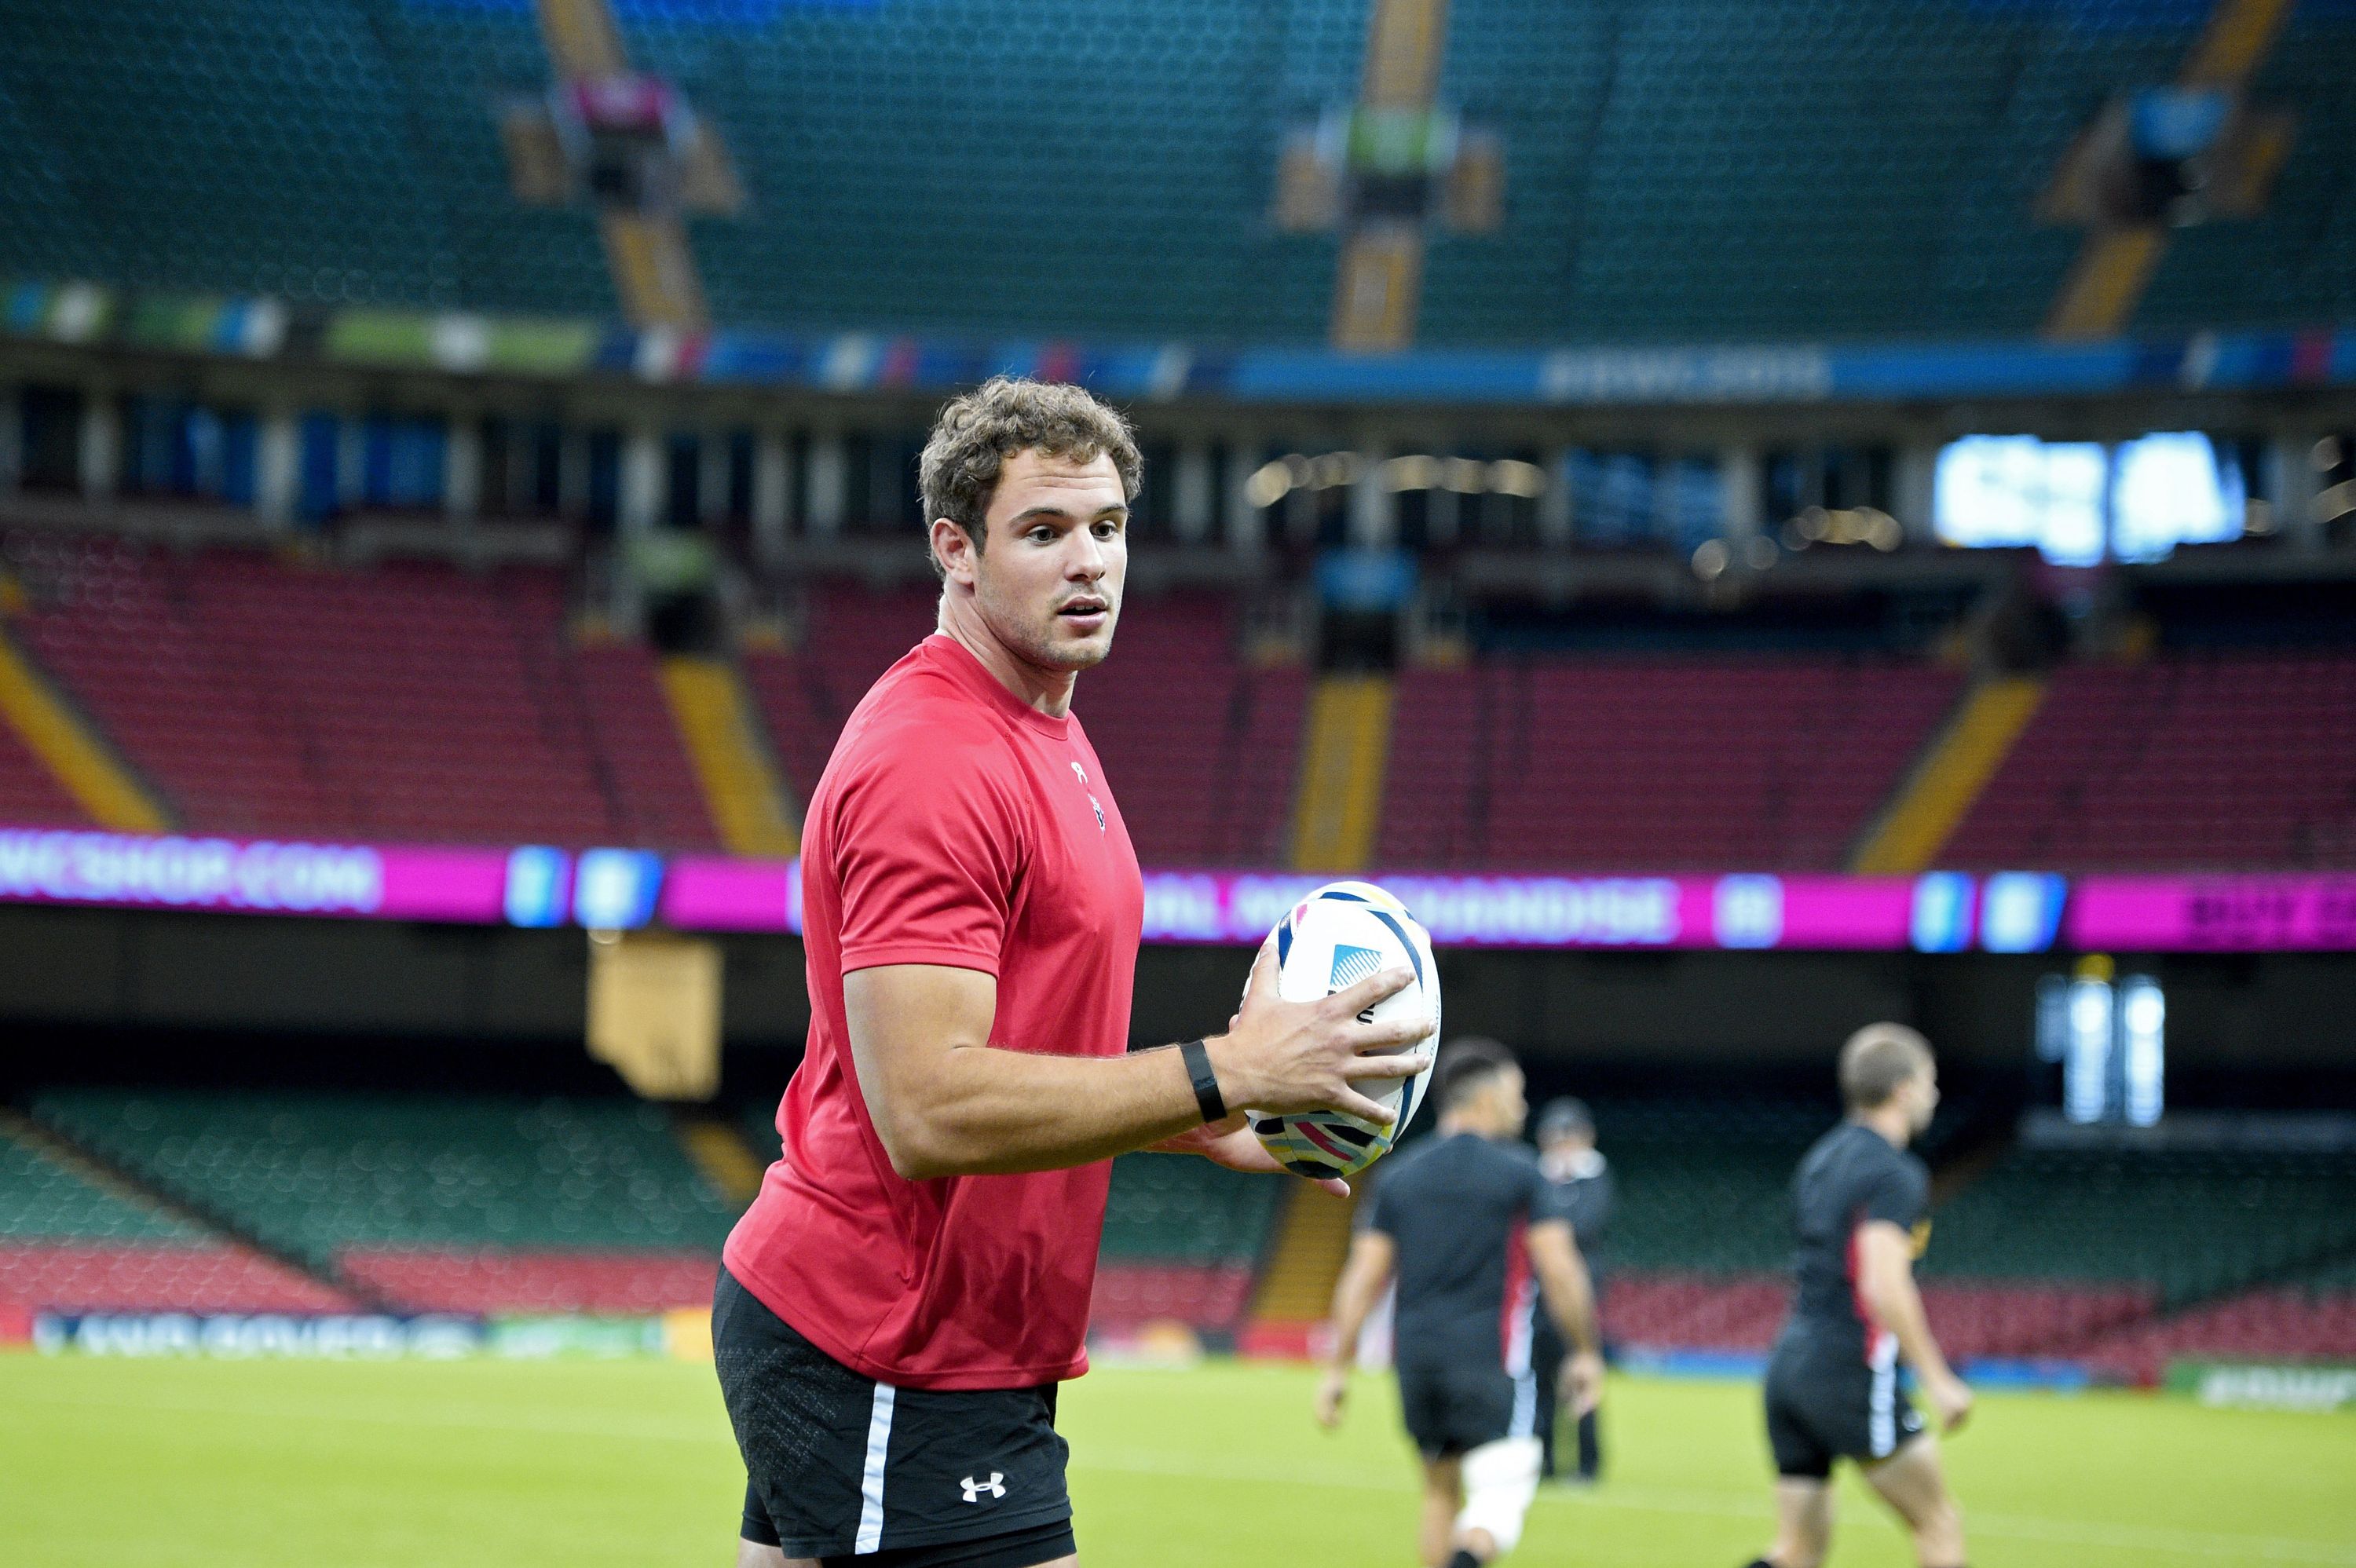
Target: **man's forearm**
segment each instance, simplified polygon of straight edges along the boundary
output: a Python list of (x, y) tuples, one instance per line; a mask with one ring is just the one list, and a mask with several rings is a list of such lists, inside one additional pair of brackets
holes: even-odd
[(1530, 1253), (1548, 1315), (1565, 1341), (1581, 1352), (1600, 1352), (1601, 1345), (1591, 1277), (1566, 1227), (1558, 1243), (1537, 1232), (1530, 1237)]
[(1353, 1363), (1366, 1318), (1370, 1315), (1376, 1292), (1370, 1284), (1363, 1283), (1355, 1275), (1346, 1274), (1336, 1294), (1333, 1328), (1333, 1339), (1328, 1364), (1338, 1367), (1348, 1367)]
[(1355, 1361), (1358, 1340), (1391, 1273), (1396, 1254), (1383, 1232), (1362, 1231), (1355, 1240), (1336, 1288), (1333, 1309), (1333, 1339), (1329, 1365), (1345, 1369)]
[(1063, 1168), (1086, 1164), (1161, 1142), (1202, 1125), (1203, 1115), (1180, 1051), (1169, 1047), (1112, 1058), (1049, 1055), (969, 1045), (944, 1052), (922, 1105), (906, 1108), (886, 1133), (881, 1112), (877, 1121), (896, 1170), (913, 1180), (967, 1174), (1006, 1174)]
[(1909, 1273), (1885, 1284), (1872, 1305), (1879, 1320), (1897, 1339), (1901, 1354), (1917, 1375), (1931, 1379), (1954, 1376), (1930, 1328), (1921, 1296)]

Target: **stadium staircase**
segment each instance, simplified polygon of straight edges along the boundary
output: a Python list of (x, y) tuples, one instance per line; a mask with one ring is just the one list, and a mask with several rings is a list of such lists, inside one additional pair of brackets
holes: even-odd
[(1305, 871), (1356, 871), (1368, 869), (1376, 842), (1394, 726), (1395, 686), (1390, 677), (1365, 673), (1333, 673), (1320, 677), (1310, 703), (1291, 836), (1291, 866)]
[(0, 804), (23, 806), (27, 815), (10, 819), (31, 824), (80, 821), (123, 832), (161, 832), (173, 825), (164, 805), (18, 645), (5, 621), (0, 621)]
[(1327, 1317), (1351, 1241), (1357, 1196), (1337, 1198), (1306, 1181), (1283, 1182), (1284, 1209), (1252, 1297), (1250, 1319), (1240, 1345), (1248, 1353), (1290, 1355), (1310, 1354), (1313, 1336)]
[(1232, 1173), (1199, 1158), (1141, 1153), (1116, 1158), (1091, 1315), (1091, 1333), (1117, 1337), (1140, 1335), (1160, 1321), (1183, 1323), (1214, 1343), (1232, 1343), (1244, 1317), (1257, 1262), (1275, 1221), (1284, 1185), (1271, 1179)]
[[(1433, 100), (1500, 137), (1510, 197), (1499, 233), (1434, 235), (1424, 257), (1420, 340), (1444, 344), (2029, 334), (2045, 321), (2081, 240), (2036, 221), (2035, 198), (2095, 108), (2124, 90), (2179, 79), (2209, 7), (2172, 3), (1879, 6), (1854, 0), (1772, 8), (1681, 0), (1622, 8), (1453, 0)], [(637, 67), (673, 80), (729, 141), (750, 200), (734, 219), (694, 220), (693, 245), (713, 320), (839, 329), (1305, 343), (1325, 336), (1336, 272), (1333, 236), (1280, 234), (1266, 220), (1280, 115), (1312, 115), (1361, 95), (1366, 0), (1202, 0), (1184, 7), (1126, 5), (1111, 32), (1085, 0), (974, 0), (947, 8), (679, 0), (622, 10), (619, 45)], [(384, 0), (256, 11), (233, 0), (109, 0), (101, 25), (39, 0), (0, 5), (0, 135), (25, 153), (0, 170), (0, 272), (320, 302), (604, 316), (616, 306), (596, 225), (583, 212), (523, 206), (509, 194), (498, 107), (551, 79), (534, 7)], [(2299, 5), (2246, 84), (2254, 102), (2296, 106), (2298, 128), (2265, 214), (2180, 232), (2157, 260), (2129, 329), (2330, 320), (2346, 313), (2356, 229), (2333, 149), (2356, 142), (2356, 26), (2340, 5)], [(1070, 38), (1102, 35), (1090, 69), (1113, 113), (1084, 147), (1038, 148), (1013, 132), (1068, 63)], [(908, 246), (902, 217), (960, 191), (964, 245)], [(1100, 237), (1087, 258), (1025, 241), (1081, 226)], [(972, 252), (999, 257), (991, 291), (965, 287)], [(1817, 195), (1847, 193), (1838, 242), (1828, 239)], [(48, 112), (56, 103), (116, 106), (103, 117)]]
[[(678, 1115), (676, 1125), (682, 1147), (708, 1185), (733, 1207), (740, 1209), (750, 1204), (761, 1184), (766, 1165), (742, 1130), (723, 1118), (683, 1112)], [(769, 1130), (769, 1141), (775, 1141), (774, 1128)]]
[(723, 659), (676, 656), (662, 660), (662, 687), (722, 845), (733, 855), (759, 858), (789, 858), (799, 851), (798, 816), (784, 790), (750, 697), (735, 666)]
[(2045, 700), (1958, 827), (1944, 855), (1947, 862), (1972, 869), (2203, 869), (2356, 867), (2356, 799), (2347, 785), (2356, 775), (2356, 654), (2320, 650), (2177, 652), (2137, 665), (2073, 664), (2054, 674)]
[(2026, 676), (1991, 676), (1976, 682), (1928, 746), (1851, 857), (1849, 869), (1860, 875), (1914, 875), (1930, 869), (2036, 713), (2046, 688), (2042, 678)]
[(1398, 678), (1397, 732), (1381, 827), (1379, 863), (1387, 866), (1612, 870), (1834, 869), (1955, 701), (1964, 682), (1954, 670), (1917, 663), (1765, 658), (1482, 660), (1464, 669), (1411, 669)]
[(224, 550), (167, 557), (123, 540), (12, 535), (25, 556), (26, 606), (8, 629), (103, 735), (98, 752), (119, 752), (126, 778), (151, 781), (161, 818), (194, 831), (290, 837), (365, 837), (397, 841), (639, 845), (688, 851), (717, 847), (698, 784), (669, 711), (653, 654), (638, 644), (573, 645), (567, 625), (565, 583), (557, 572), (519, 567), (482, 575), (414, 563), (345, 570)]
[[(1121, 655), (1082, 677), (1073, 705), (1106, 772), (1141, 861), (1149, 865), (1272, 865), (1281, 863), (1305, 705), (1304, 677), (1298, 668), (1258, 667), (1240, 655), (1237, 607), (1223, 595), (1133, 592), (1122, 608)], [(788, 646), (748, 646), (741, 656), (745, 677), (790, 788), (807, 802), (848, 715), (880, 675), (935, 628), (937, 597), (933, 590), (874, 591), (849, 584), (819, 583), (810, 590), (798, 634)], [(1205, 738), (1183, 747), (1169, 744), (1173, 734)]]

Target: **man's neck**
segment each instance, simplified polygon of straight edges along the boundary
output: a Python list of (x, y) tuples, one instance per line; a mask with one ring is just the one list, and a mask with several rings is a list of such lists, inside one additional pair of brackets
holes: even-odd
[(1885, 1106), (1877, 1109), (1857, 1113), (1853, 1119), (1882, 1137), (1894, 1147), (1902, 1150), (1912, 1142), (1912, 1131), (1909, 1118), (1901, 1107)]
[(1475, 1119), (1443, 1115), (1437, 1129), (1443, 1137), (1465, 1134), (1493, 1139), (1499, 1135)]
[(944, 589), (937, 628), (972, 654), (989, 674), (1024, 704), (1047, 716), (1060, 718), (1068, 712), (1076, 681), (1076, 671), (1042, 667), (1023, 659), (1007, 647), (992, 632), (968, 595), (959, 594), (953, 585)]

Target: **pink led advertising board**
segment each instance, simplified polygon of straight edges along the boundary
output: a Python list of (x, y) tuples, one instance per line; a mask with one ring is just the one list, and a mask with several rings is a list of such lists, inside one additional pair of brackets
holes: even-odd
[(0, 828), (0, 901), (466, 923), (498, 923), (503, 919), (511, 853), (506, 849), (360, 845)]
[(2083, 949), (2163, 952), (2229, 951), (2356, 950), (2356, 876), (2251, 874), (2186, 877), (2091, 876), (2072, 883), (2064, 929), (2069, 945)]

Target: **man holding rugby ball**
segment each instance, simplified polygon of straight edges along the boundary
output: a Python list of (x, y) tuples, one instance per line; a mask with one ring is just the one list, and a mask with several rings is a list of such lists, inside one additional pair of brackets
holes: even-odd
[(1356, 1016), (1410, 982), (1406, 969), (1383, 973), (1315, 1003), (1281, 1001), (1265, 947), (1247, 1002), (1223, 1036), (1141, 1053), (1127, 1051), (1132, 976), (1143, 905), (1139, 870), (1120, 815), (1071, 703), (1077, 674), (1107, 657), (1119, 618), (1141, 458), (1127, 421), (1078, 389), (999, 378), (944, 408), (923, 454), (920, 477), (941, 597), (938, 629), (883, 676), (851, 716), (809, 806), (801, 862), (811, 1031), (777, 1115), (784, 1151), (727, 1243), (712, 1319), (719, 1377), (748, 1474), (739, 1568), (859, 1563), (883, 1568), (1022, 1568), (1076, 1563), (1055, 1384), (1086, 1371), (1084, 1337), (1112, 1155), (1149, 1147), (1200, 1154), (1241, 1170), (1277, 1170), (1239, 1113), (1333, 1109), (1389, 1122), (1348, 1080), (1406, 1078), (1428, 1065), (1423, 1052), (1379, 1053), (1423, 1038), (1426, 1019), (1362, 1025)]

